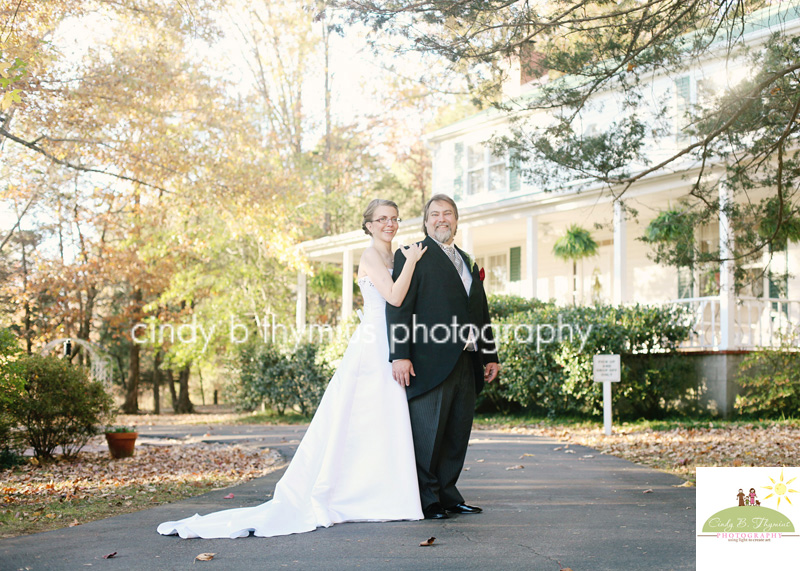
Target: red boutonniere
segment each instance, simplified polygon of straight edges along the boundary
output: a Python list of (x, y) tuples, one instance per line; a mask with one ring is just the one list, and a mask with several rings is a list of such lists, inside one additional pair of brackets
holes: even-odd
[(482, 266), (479, 270), (479, 277), (480, 281), (484, 281), (485, 277), (485, 271), (483, 267)]

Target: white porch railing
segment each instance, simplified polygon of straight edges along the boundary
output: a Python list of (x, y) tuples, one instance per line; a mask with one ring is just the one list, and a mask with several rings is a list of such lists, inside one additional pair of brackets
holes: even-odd
[[(800, 300), (793, 300), (778, 298), (737, 297), (733, 311), (733, 337), (735, 349), (752, 349), (760, 347), (778, 347), (781, 342), (781, 337), (800, 325)], [(674, 300), (670, 302), (679, 305), (685, 305), (691, 308), (694, 315), (693, 332), (690, 339), (681, 346), (687, 349), (719, 349), (722, 341), (722, 325), (720, 300), (719, 296), (709, 296)]]

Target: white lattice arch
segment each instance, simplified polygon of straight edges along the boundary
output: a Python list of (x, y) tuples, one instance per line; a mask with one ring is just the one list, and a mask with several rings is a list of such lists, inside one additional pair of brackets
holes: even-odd
[(51, 352), (54, 348), (62, 345), (68, 340), (73, 344), (78, 345), (84, 348), (89, 352), (91, 364), (90, 373), (92, 378), (103, 383), (108, 386), (112, 385), (113, 369), (111, 365), (111, 360), (103, 349), (99, 346), (95, 344), (81, 339), (71, 338), (61, 338), (47, 343), (41, 351), (41, 355), (46, 355)]

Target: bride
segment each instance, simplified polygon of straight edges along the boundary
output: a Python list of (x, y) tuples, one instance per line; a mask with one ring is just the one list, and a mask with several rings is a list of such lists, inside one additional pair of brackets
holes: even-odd
[(267, 537), (305, 532), (343, 522), (362, 521), (423, 520), (405, 389), (393, 380), (389, 356), (384, 304), (399, 305), (405, 298), (416, 263), (426, 251), (417, 244), (401, 249), (408, 260), (396, 282), (392, 281), (392, 241), (398, 229), (398, 207), (393, 201), (375, 199), (369, 203), (363, 215), (363, 230), (373, 238), (360, 259), (358, 281), (364, 300), (364, 315), (287, 470), (276, 486), (272, 500), (257, 506), (226, 510), (159, 524), (157, 532), (164, 535), (178, 534), (182, 538), (235, 538), (253, 535)]

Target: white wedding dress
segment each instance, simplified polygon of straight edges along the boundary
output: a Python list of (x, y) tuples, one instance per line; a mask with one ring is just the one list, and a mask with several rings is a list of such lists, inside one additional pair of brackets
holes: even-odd
[(338, 369), (331, 379), (318, 408), (287, 470), (276, 486), (272, 500), (257, 506), (226, 510), (159, 524), (157, 532), (164, 535), (178, 534), (181, 538), (240, 538), (251, 534), (267, 537), (306, 532), (340, 522), (406, 520), (422, 520), (412, 438), (405, 390), (393, 380), (389, 361), (385, 316), (385, 301), (367, 277), (358, 280), (364, 300), (364, 315), (348, 346)]

